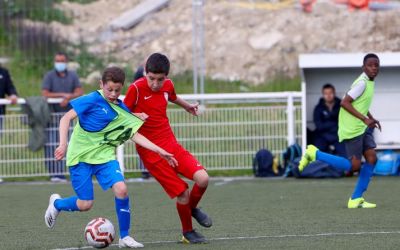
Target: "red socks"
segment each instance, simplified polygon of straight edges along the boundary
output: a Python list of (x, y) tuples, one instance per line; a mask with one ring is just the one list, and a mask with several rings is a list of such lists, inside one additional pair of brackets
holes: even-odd
[(189, 205), (190, 203), (190, 208), (196, 208), (198, 204), (201, 199), (207, 188), (202, 188), (200, 187), (196, 184), (195, 183), (190, 194)]
[(191, 193), (190, 194), (189, 203), (187, 204), (176, 203), (177, 210), (181, 221), (183, 233), (188, 232), (193, 230), (192, 223), (192, 212), (191, 214), (192, 209), (197, 207), (198, 204), (206, 190), (206, 188), (202, 188), (195, 184), (192, 189)]
[(183, 234), (184, 233), (185, 233), (193, 230), (192, 223), (192, 218), (190, 203), (186, 204), (181, 204), (177, 202), (176, 205), (179, 216), (181, 221)]

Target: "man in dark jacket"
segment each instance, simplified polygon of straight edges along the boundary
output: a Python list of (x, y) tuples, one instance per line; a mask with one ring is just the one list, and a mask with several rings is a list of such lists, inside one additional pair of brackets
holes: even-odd
[[(9, 73), (8, 70), (0, 66), (0, 98), (2, 99), (6, 97), (10, 100), (12, 104), (18, 103), (17, 102), (17, 92), (14, 86)], [(3, 123), (3, 117), (1, 116), (5, 115), (5, 105), (0, 105), (0, 134), (2, 129)]]
[[(17, 92), (15, 86), (14, 86), (10, 75), (7, 69), (4, 68), (0, 66), (0, 98), (2, 99), (6, 97), (10, 100), (13, 105), (17, 102)], [(4, 105), (0, 105), (0, 115), (4, 115), (5, 113), (5, 107)]]
[(338, 140), (338, 117), (340, 108), (340, 104), (341, 100), (337, 97), (336, 98), (335, 87), (331, 84), (328, 83), (323, 86), (322, 91), (323, 96), (315, 107), (313, 116), (316, 128), (314, 134), (314, 145), (324, 152), (331, 152), (338, 155), (345, 156), (345, 151), (344, 147)]
[[(10, 100), (12, 104), (16, 104), (17, 102), (18, 97), (17, 96), (17, 92), (15, 86), (14, 86), (9, 73), (8, 70), (0, 66), (0, 99), (2, 99), (6, 97)], [(0, 105), (0, 135), (2, 134), (3, 122), (3, 117), (5, 114), (6, 109), (5, 105)], [(0, 182), (4, 181), (2, 180), (4, 179), (0, 178)]]

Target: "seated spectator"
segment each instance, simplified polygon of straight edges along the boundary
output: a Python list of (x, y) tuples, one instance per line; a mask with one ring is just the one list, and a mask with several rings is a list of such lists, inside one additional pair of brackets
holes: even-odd
[(335, 87), (331, 84), (328, 83), (323, 86), (322, 91), (322, 97), (319, 101), (314, 110), (313, 117), (316, 128), (314, 132), (314, 145), (324, 152), (329, 152), (338, 155), (345, 156), (345, 150), (343, 145), (339, 143), (338, 136), (338, 120), (340, 105), (341, 100), (337, 97), (336, 98)]

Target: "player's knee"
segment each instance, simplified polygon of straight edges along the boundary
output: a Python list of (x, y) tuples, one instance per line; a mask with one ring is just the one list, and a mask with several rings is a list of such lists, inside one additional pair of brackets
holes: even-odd
[(361, 165), (361, 161), (359, 159), (353, 158), (352, 161), (352, 170), (354, 171), (358, 171), (360, 169)]
[(209, 178), (209, 176), (207, 175), (203, 176), (201, 176), (203, 177), (199, 179), (197, 183), (196, 181), (196, 183), (199, 187), (204, 188), (208, 186)]
[(200, 170), (195, 173), (194, 178), (193, 178), (197, 185), (200, 187), (204, 188), (208, 186), (209, 178), (209, 177), (206, 171), (204, 170)]
[(123, 182), (118, 182), (120, 183), (116, 183), (113, 187), (113, 190), (116, 197), (119, 198), (126, 198), (128, 196), (128, 192), (126, 184)]
[(78, 200), (77, 204), (80, 211), (87, 211), (91, 209), (93, 205), (93, 200)]
[(366, 157), (366, 162), (368, 162), (370, 164), (375, 165), (377, 161), (377, 157), (375, 153), (374, 155), (370, 155)]
[(187, 188), (185, 191), (180, 194), (177, 198), (177, 202), (181, 204), (185, 204), (189, 203), (189, 197), (190, 199), (189, 191)]
[(376, 157), (372, 157), (366, 160), (369, 164), (375, 165), (377, 161), (377, 157), (375, 156)]
[(365, 153), (364, 151), (364, 156), (366, 160), (366, 162), (370, 164), (375, 165), (377, 161), (377, 157), (376, 152), (374, 149), (368, 149)]

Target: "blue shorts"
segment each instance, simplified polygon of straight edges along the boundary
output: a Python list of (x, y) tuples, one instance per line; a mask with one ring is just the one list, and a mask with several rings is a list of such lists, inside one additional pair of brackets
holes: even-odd
[(125, 181), (121, 170), (118, 161), (114, 160), (103, 164), (90, 164), (82, 162), (69, 168), (71, 178), (71, 182), (74, 190), (80, 200), (94, 200), (94, 195), (92, 177), (94, 175), (98, 181), (99, 185), (101, 186), (104, 191), (112, 187), (116, 182)]

